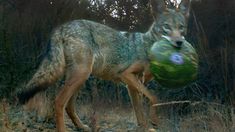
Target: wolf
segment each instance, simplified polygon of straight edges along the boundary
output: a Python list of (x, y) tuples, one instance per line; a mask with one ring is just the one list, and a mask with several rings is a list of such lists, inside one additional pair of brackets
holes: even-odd
[(186, 34), (187, 24), (189, 14), (190, 0), (182, 0), (178, 7), (174, 6), (170, 1), (158, 0), (152, 0), (151, 2), (152, 11), (157, 13), (154, 17), (154, 22), (147, 32), (144, 33), (138, 32), (131, 33), (118, 31), (105, 25), (95, 22), (87, 20), (73, 20), (58, 27), (52, 32), (50, 40), (50, 49), (47, 55), (41, 63), (38, 70), (27, 84), (25, 89), (17, 94), (20, 103), (25, 103), (37, 93), (46, 89), (57, 81), (60, 77), (65, 76), (65, 82), (55, 99), (55, 112), (56, 128), (58, 132), (64, 132), (66, 129), (64, 122), (64, 115), (65, 111), (77, 127), (86, 131), (92, 131), (87, 125), (83, 124), (79, 117), (75, 112), (75, 104), (76, 94), (81, 88), (85, 81), (92, 75), (105, 80), (112, 80), (116, 82), (121, 82), (127, 84), (128, 91), (137, 120), (138, 125), (143, 128), (148, 128), (148, 121), (145, 117), (143, 107), (140, 98), (140, 93), (150, 100), (150, 109), (149, 116), (153, 124), (157, 124), (156, 109), (152, 105), (157, 103), (157, 97), (147, 90), (144, 84), (152, 79), (152, 75), (149, 69), (148, 51), (154, 43), (163, 37), (171, 41), (174, 46), (179, 47), (183, 44), (184, 35)]

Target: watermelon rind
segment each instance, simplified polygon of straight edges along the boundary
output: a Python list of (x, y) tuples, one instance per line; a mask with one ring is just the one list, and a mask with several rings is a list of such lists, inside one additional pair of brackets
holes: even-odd
[(181, 48), (177, 48), (172, 45), (171, 42), (165, 39), (162, 39), (162, 40), (155, 42), (151, 48), (149, 52), (150, 64), (150, 70), (154, 77), (157, 82), (164, 87), (171, 88), (176, 88), (183, 87), (193, 82), (197, 79), (198, 65), (198, 56), (195, 50), (191, 44), (185, 40)]

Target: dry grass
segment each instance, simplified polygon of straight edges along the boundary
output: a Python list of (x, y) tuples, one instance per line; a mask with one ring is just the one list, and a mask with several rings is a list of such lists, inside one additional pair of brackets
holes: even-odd
[[(187, 131), (196, 132), (202, 132), (200, 131), (207, 132), (227, 132), (231, 130), (230, 126), (231, 124), (231, 123), (227, 114), (229, 113), (223, 113), (215, 109), (217, 108), (212, 105), (208, 105), (207, 108), (208, 108), (207, 111), (203, 111), (195, 112), (191, 113), (191, 115), (184, 118), (182, 118), (182, 120), (180, 123), (180, 131), (183, 132), (189, 132)], [(226, 107), (225, 109), (227, 109)]]
[[(233, 111), (230, 107), (222, 105), (216, 103), (200, 102), (195, 103), (189, 103), (185, 109), (190, 109), (190, 111), (184, 114), (179, 114), (179, 110), (183, 105), (175, 104), (164, 106), (165, 105), (158, 106), (159, 124), (157, 131), (164, 132), (227, 132), (234, 131), (235, 126), (232, 122), (235, 118)], [(1, 129), (7, 132), (10, 132), (14, 130), (35, 131), (39, 131), (50, 132), (55, 130), (55, 125), (53, 120), (49, 120), (53, 114), (52, 110), (50, 109), (52, 105), (44, 96), (40, 94), (30, 101), (23, 109), (19, 106), (9, 106), (4, 100), (0, 105), (2, 106), (0, 112), (0, 121)], [(119, 132), (132, 131), (134, 132), (136, 128), (136, 121), (133, 110), (130, 105), (119, 105), (114, 103), (112, 104), (96, 104), (92, 103), (86, 104), (82, 104), (79, 100), (77, 107), (77, 112), (83, 121), (85, 123), (92, 127), (94, 131), (115, 131)], [(68, 119), (66, 114), (66, 124), (69, 131), (77, 131), (72, 122)], [(31, 112), (22, 112), (27, 110)]]
[[(201, 102), (197, 102), (195, 103), (191, 103), (187, 105), (188, 106), (183, 108), (187, 109), (188, 109), (188, 112), (184, 114), (184, 112), (179, 115), (176, 113), (180, 113), (179, 109), (175, 111), (173, 110), (174, 113), (170, 115), (165, 118), (165, 116), (161, 117), (166, 119), (163, 119), (160, 125), (160, 129), (163, 130), (169, 131), (192, 132), (227, 132), (234, 131), (233, 122), (234, 121), (230, 118), (234, 118), (233, 110), (231, 107), (223, 105), (217, 103)], [(182, 106), (178, 105), (174, 106), (168, 106), (164, 108), (160, 108), (162, 113), (159, 115), (163, 115), (166, 114), (167, 109), (174, 109), (174, 107), (177, 107), (182, 108)], [(181, 110), (184, 111), (183, 109)], [(170, 114), (169, 110), (168, 111)]]

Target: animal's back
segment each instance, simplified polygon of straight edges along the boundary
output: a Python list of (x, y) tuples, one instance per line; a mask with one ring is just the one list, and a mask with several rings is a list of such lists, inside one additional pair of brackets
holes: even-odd
[(55, 30), (54, 36), (60, 36), (60, 39), (63, 39), (64, 51), (67, 64), (80, 63), (81, 59), (78, 57), (87, 55), (89, 60), (92, 55), (94, 60), (94, 62), (92, 70), (92, 74), (101, 77), (104, 79), (118, 80), (118, 74), (124, 70), (130, 65), (137, 59), (139, 58), (138, 55), (141, 43), (140, 35), (135, 35), (139, 38), (132, 38), (132, 40), (118, 31), (107, 26), (94, 22), (86, 20), (75, 20), (60, 27)]

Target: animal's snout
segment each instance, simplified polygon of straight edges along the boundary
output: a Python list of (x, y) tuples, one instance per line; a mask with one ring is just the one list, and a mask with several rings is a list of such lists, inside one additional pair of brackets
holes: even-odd
[(178, 40), (175, 42), (177, 47), (181, 47), (183, 43), (183, 41), (182, 40)]
[(173, 30), (170, 36), (172, 44), (174, 44), (172, 45), (178, 48), (181, 48), (183, 44), (184, 40), (184, 38), (179, 30)]

